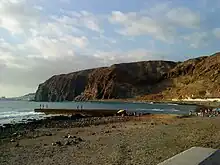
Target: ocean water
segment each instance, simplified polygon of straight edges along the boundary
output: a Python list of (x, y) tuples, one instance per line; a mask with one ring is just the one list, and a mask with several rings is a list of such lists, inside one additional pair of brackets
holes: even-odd
[(11, 123), (22, 122), (28, 119), (40, 119), (45, 117), (46, 116), (42, 113), (38, 113), (34, 112), (35, 107), (36, 108), (40, 108), (40, 104), (48, 105), (49, 108), (60, 109), (58, 108), (71, 109), (77, 108), (77, 106), (81, 106), (82, 105), (84, 109), (125, 109), (129, 111), (133, 111), (145, 113), (154, 113), (175, 114), (188, 114), (190, 110), (194, 111), (196, 107), (197, 106), (189, 105), (165, 104), (161, 104), (139, 103), (133, 103), (111, 102), (53, 102), (43, 103), (37, 102), (15, 101), (0, 101), (0, 125), (8, 123)]

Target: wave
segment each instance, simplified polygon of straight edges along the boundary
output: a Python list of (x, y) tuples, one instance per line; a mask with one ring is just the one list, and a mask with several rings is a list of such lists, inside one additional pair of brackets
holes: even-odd
[(24, 118), (33, 116), (42, 115), (44, 114), (40, 113), (37, 113), (32, 111), (26, 112), (11, 111), (9, 112), (4, 112), (0, 113), (0, 120), (2, 119), (17, 118)]
[(169, 103), (166, 105), (173, 105), (178, 106), (180, 104)]
[(136, 111), (153, 111), (166, 112), (177, 112), (181, 110), (173, 109), (136, 109)]

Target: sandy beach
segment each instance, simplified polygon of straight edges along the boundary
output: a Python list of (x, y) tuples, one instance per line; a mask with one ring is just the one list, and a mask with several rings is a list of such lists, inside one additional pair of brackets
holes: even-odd
[(0, 165), (50, 165), (54, 164), (59, 165), (90, 165), (104, 164), (109, 165), (140, 164), (155, 165), (176, 154), (191, 147), (196, 146), (216, 148), (220, 148), (220, 132), (219, 117), (207, 118), (198, 117), (182, 118), (172, 115), (148, 115), (141, 117), (114, 117), (92, 118), (87, 118), (75, 120), (58, 119), (42, 121), (28, 124), (21, 124), (18, 126), (9, 126), (6, 128), (1, 128), (0, 145)]

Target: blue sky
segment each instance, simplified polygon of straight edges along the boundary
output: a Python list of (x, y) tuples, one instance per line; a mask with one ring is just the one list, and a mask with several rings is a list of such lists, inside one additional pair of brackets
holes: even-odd
[(108, 66), (115, 63), (148, 60), (168, 60), (179, 61), (203, 55), (209, 55), (219, 51), (220, 27), (220, 20), (218, 16), (220, 13), (220, 0), (214, 0), (210, 1), (206, 0), (162, 0), (112, 0), (110, 1), (98, 0), (2, 0), (0, 2), (0, 96), (15, 96), (35, 91), (38, 85), (54, 74), (66, 73), (82, 69), (103, 66)]

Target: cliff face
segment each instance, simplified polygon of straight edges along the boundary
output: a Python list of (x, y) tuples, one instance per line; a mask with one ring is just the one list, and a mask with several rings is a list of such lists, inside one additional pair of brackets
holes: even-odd
[(42, 84), (40, 84), (37, 90), (35, 97), (35, 101), (52, 101), (50, 102), (59, 101), (73, 101), (75, 97), (81, 94), (84, 90), (88, 80), (88, 75), (94, 70), (90, 69), (92, 70), (86, 70), (68, 74), (57, 75), (52, 77)]
[(35, 98), (36, 101), (71, 101), (75, 99), (77, 100), (100, 99), (125, 98), (135, 97), (135, 96), (149, 92), (150, 87), (161, 79), (163, 75), (176, 65), (176, 62), (162, 61), (146, 61), (142, 62), (129, 63), (117, 64), (113, 65), (110, 67), (106, 67), (76, 72), (73, 73), (54, 76), (48, 80), (44, 83), (39, 85)]
[(89, 76), (88, 84), (84, 92), (84, 97), (91, 99), (98, 99), (127, 98), (131, 98), (149, 92), (153, 84), (158, 83), (161, 79), (163, 75), (177, 64), (173, 62), (163, 61), (148, 61), (146, 62), (116, 64), (108, 68), (97, 69), (92, 72)]
[[(202, 57), (188, 60), (179, 64), (164, 75), (164, 77), (162, 81), (154, 86), (154, 89), (157, 89), (157, 92), (153, 95), (146, 95), (140, 99), (145, 99), (150, 100), (154, 98), (158, 98), (159, 100), (164, 99), (174, 99), (190, 98), (188, 97), (195, 98), (220, 97), (220, 53), (216, 53), (216, 54), (209, 56)], [(163, 88), (159, 88), (159, 86), (163, 86)]]
[(76, 72), (68, 74), (54, 76), (39, 86), (35, 96), (35, 101), (62, 101), (102, 99), (133, 98), (139, 95), (138, 99), (145, 100), (154, 100), (173, 99), (193, 97), (201, 98), (212, 97), (220, 97), (220, 52), (213, 55), (188, 60), (184, 62), (178, 63), (167, 61), (150, 61), (116, 64), (109, 67), (98, 68), (94, 69)]

